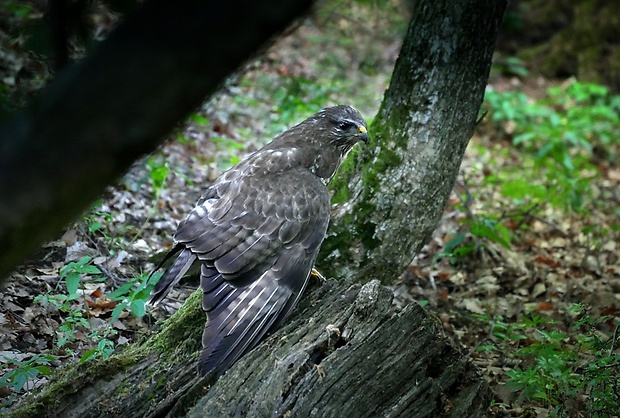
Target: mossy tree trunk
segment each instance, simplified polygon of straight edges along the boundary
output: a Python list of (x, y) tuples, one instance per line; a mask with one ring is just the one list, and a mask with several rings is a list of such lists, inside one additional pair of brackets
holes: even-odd
[(488, 78), (497, 31), (506, 5), (505, 1), (487, 0), (458, 1), (418, 2), (388, 89), (379, 112), (370, 128), (372, 140), (370, 145), (344, 164), (332, 187), (337, 208), (319, 258), (321, 268), (332, 277), (357, 277), (360, 281), (375, 277), (385, 283), (395, 281), (421, 248), (435, 227), (454, 184), (466, 146), (473, 133)]

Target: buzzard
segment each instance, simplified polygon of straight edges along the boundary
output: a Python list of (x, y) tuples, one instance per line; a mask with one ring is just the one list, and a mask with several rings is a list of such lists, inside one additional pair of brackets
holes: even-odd
[(360, 113), (350, 106), (339, 105), (326, 108), (279, 135), (270, 143), (224, 173), (207, 188), (195, 207), (179, 225), (174, 237), (175, 245), (164, 260), (176, 255), (176, 260), (164, 273), (154, 288), (149, 301), (152, 306), (159, 303), (195, 262), (200, 264), (200, 279), (203, 295), (202, 306), (207, 316), (199, 367), (200, 374), (222, 374), (243, 355), (254, 347), (270, 332), (276, 329), (291, 312), (305, 288), (327, 229), (330, 217), (330, 195), (326, 186), (347, 154), (358, 141), (368, 142), (366, 123)]

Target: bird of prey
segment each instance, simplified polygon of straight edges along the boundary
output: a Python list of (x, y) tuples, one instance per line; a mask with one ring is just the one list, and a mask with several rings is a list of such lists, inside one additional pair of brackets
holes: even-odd
[(214, 373), (220, 375), (233, 365), (240, 357), (253, 348), (269, 333), (274, 331), (292, 311), (305, 288), (327, 229), (330, 217), (330, 195), (326, 186), (347, 154), (358, 141), (368, 142), (366, 123), (360, 113), (350, 106), (339, 105), (326, 108), (279, 135), (271, 142), (224, 173), (207, 188), (195, 207), (179, 225), (174, 237), (175, 245), (163, 261), (177, 254), (176, 260), (164, 273), (153, 290), (148, 304), (154, 305), (161, 301), (194, 263), (200, 263), (200, 281), (203, 294), (202, 306), (207, 316), (199, 367), (200, 374)]

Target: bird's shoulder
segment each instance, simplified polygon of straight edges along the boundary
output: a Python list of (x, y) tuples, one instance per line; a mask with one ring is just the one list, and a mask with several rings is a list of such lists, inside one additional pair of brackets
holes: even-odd
[(276, 193), (280, 196), (293, 195), (309, 198), (320, 198), (321, 203), (325, 203), (325, 198), (329, 199), (329, 193), (325, 185), (326, 181), (316, 174), (317, 162), (321, 159), (318, 151), (308, 146), (296, 146), (288, 144), (284, 146), (274, 146), (270, 144), (247, 158), (222, 174), (206, 189), (198, 203), (198, 206), (210, 199), (219, 199), (234, 198), (239, 201), (239, 195), (244, 196), (248, 199), (256, 199), (258, 194)]
[(315, 161), (322, 151), (312, 144), (308, 143), (292, 144), (287, 143), (281, 144), (276, 141), (269, 144), (253, 154), (229, 171), (234, 172), (224, 177), (224, 181), (228, 176), (250, 175), (266, 175), (274, 173), (283, 172), (305, 168), (310, 170)]
[(176, 240), (184, 241), (194, 238), (196, 234), (204, 235), (213, 230), (234, 232), (241, 223), (248, 232), (269, 221), (280, 226), (286, 223), (302, 223), (309, 227), (323, 225), (328, 222), (330, 209), (330, 194), (323, 180), (314, 174), (311, 169), (300, 164), (293, 163), (297, 149), (278, 149), (267, 152), (262, 151), (254, 154), (243, 163), (238, 164), (223, 174), (205, 191), (195, 207), (181, 223), (175, 235)]

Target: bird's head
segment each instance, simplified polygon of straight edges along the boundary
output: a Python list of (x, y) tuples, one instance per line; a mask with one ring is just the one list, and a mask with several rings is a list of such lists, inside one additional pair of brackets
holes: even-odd
[(350, 106), (342, 105), (325, 108), (311, 118), (321, 132), (324, 139), (328, 140), (332, 144), (339, 148), (343, 156), (359, 141), (367, 143), (369, 138), (366, 123), (363, 117), (357, 110)]
[(353, 146), (359, 141), (368, 142), (368, 135), (366, 122), (360, 113), (354, 108), (344, 105), (327, 107), (281, 134), (255, 154), (255, 158), (284, 158), (286, 162), (274, 165), (280, 167), (292, 167), (305, 166), (327, 183), (333, 176), (336, 170)]

